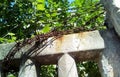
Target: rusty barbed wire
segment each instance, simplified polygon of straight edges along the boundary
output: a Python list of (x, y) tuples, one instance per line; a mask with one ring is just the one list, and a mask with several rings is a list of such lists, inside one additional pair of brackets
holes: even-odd
[[(56, 29), (49, 32), (45, 34), (44, 33), (37, 35), (36, 36), (32, 38), (28, 38), (22, 41), (23, 42), (19, 41), (21, 42), (16, 42), (15, 46), (12, 48), (4, 59), (3, 62), (5, 61), (9, 61), (14, 58), (15, 54), (22, 48), (27, 45), (32, 44), (34, 41), (36, 45), (37, 43), (39, 45), (43, 43), (44, 43), (44, 41), (51, 37), (62, 37), (60, 36), (73, 33), (77, 33), (83, 31), (91, 31), (96, 29), (97, 28), (90, 29), (86, 29), (84, 26), (90, 24), (90, 23), (92, 20), (93, 19), (97, 19), (100, 15), (104, 13), (105, 12), (103, 12), (99, 14), (90, 19), (91, 20), (86, 21), (86, 23), (82, 26), (80, 27), (73, 27), (72, 29), (68, 30), (62, 30), (60, 31)], [(45, 46), (40, 46), (43, 47)]]

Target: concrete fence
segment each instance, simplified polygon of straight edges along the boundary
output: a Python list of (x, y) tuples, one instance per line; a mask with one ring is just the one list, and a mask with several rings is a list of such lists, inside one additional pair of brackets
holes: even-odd
[[(5, 69), (1, 67), (5, 65), (9, 66), (10, 69), (19, 68), (19, 76), (17, 77), (40, 77), (39, 75), (40, 71), (38, 71), (39, 67), (39, 65), (44, 64), (58, 64), (58, 77), (78, 77), (78, 73), (76, 67), (76, 62), (86, 61), (91, 60), (91, 61), (95, 61), (98, 63), (99, 67), (102, 77), (119, 77), (120, 75), (120, 51), (119, 53), (120, 47), (120, 42), (119, 38), (114, 31), (115, 30), (111, 30), (99, 31), (95, 30), (95, 31), (84, 32), (66, 35), (64, 35), (57, 39), (51, 42), (50, 39), (51, 39), (50, 37), (47, 41), (48, 45), (41, 51), (39, 48), (37, 51), (26, 57), (25, 53), (26, 54), (34, 45), (34, 43), (32, 44), (30, 44), (24, 47), (17, 52), (14, 57), (12, 61), (11, 59), (11, 63), (7, 62), (6, 63), (2, 63), (2, 61), (10, 50), (15, 44), (16, 43), (5, 44), (1, 44), (0, 47), (0, 61), (1, 59), (0, 66), (0, 73), (1, 77), (3, 77), (4, 70)], [(22, 55), (22, 60), (21, 58)]]
[[(95, 31), (84, 32), (66, 35), (64, 35), (57, 39), (53, 41), (50, 40), (54, 38), (54, 37), (49, 38), (46, 43), (46, 45), (44, 48), (40, 49), (40, 47), (35, 48), (35, 43), (34, 43), (27, 45), (19, 50), (12, 59), (11, 61), (2, 62), (3, 60), (9, 52), (12, 47), (14, 47), (15, 43), (5, 44), (1, 44), (0, 47), (0, 77), (4, 77), (4, 70), (7, 70), (7, 68), (11, 69), (15, 69), (19, 70), (19, 76), (17, 77), (40, 77), (39, 75), (40, 71), (38, 70), (39, 68), (39, 64), (58, 64), (58, 77), (78, 77), (78, 73), (76, 67), (76, 62), (92, 60), (90, 61), (96, 61), (98, 64), (102, 77), (120, 77), (120, 33), (120, 1), (118, 0), (101, 0), (101, 2), (105, 8), (106, 12), (106, 21), (108, 24), (108, 30), (98, 31), (97, 30)], [(8, 67), (3, 67), (6, 66)], [(115, 32), (114, 30), (115, 28)]]

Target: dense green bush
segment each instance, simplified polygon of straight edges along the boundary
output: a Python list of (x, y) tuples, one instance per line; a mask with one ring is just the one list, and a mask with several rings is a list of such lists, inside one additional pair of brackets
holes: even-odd
[(72, 0), (74, 1), (70, 3), (69, 0), (8, 0), (1, 0), (0, 3), (0, 10), (1, 8), (0, 15), (0, 41), (1, 43), (12, 42), (23, 39), (32, 37), (37, 34), (50, 32), (50, 30), (55, 28), (63, 30), (70, 29), (74, 27), (83, 27), (89, 30), (92, 29), (101, 29), (105, 28), (101, 25), (103, 25), (103, 9), (99, 3), (99, 0)]

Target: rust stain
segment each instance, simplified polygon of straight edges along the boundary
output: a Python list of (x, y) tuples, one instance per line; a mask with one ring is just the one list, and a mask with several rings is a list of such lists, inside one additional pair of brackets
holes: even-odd
[[(73, 35), (74, 37), (74, 34), (72, 34), (68, 37), (67, 35), (63, 35), (58, 38), (57, 39), (55, 42), (55, 48), (56, 52), (59, 52), (57, 53), (61, 52), (61, 48), (65, 41), (65, 40), (69, 40), (69, 37), (70, 39)], [(84, 39), (90, 34), (87, 32), (81, 32), (79, 33), (75, 33), (75, 36), (78, 36), (76, 38), (80, 39), (83, 44), (85, 44), (83, 40)]]
[(86, 32), (82, 32), (78, 34), (80, 36), (78, 37), (84, 38), (89, 34)]
[(55, 46), (56, 44), (55, 48), (56, 52), (60, 52), (61, 51), (61, 47), (64, 39), (64, 36), (59, 37), (56, 41)]
[(77, 47), (78, 50), (81, 44), (85, 46), (86, 44), (84, 40), (89, 34), (86, 32), (82, 32), (78, 34), (77, 37), (79, 40), (80, 41), (78, 46)]

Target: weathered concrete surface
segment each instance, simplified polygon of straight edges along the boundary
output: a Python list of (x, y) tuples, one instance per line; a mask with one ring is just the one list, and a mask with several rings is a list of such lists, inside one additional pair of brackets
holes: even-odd
[(101, 51), (101, 58), (99, 59), (100, 61), (99, 62), (99, 66), (102, 76), (103, 77), (120, 77), (120, 39), (117, 35), (114, 30), (109, 30), (105, 31), (101, 31), (101, 34), (105, 42), (105, 47), (106, 47), (103, 51), (102, 53)]
[[(89, 32), (83, 32), (75, 34), (63, 35), (65, 36), (61, 37), (53, 42), (48, 46), (44, 49), (45, 50), (41, 52), (40, 55), (54, 54), (61, 53), (72, 52), (85, 51), (90, 50), (103, 49), (104, 47), (104, 42), (100, 35), (98, 31), (93, 31)], [(98, 43), (100, 44), (95, 44)]]
[[(68, 53), (76, 60), (80, 61), (84, 59), (85, 60), (89, 60), (89, 59), (93, 60), (97, 58), (99, 58), (99, 67), (102, 75), (102, 77), (120, 77), (120, 39), (114, 31), (114, 30), (111, 29), (111, 30), (100, 31), (100, 35), (98, 31), (86, 32), (75, 34), (65, 35), (62, 37), (58, 39), (51, 43), (49, 42), (47, 43), (50, 43), (46, 49), (42, 51), (42, 55), (41, 53), (35, 57), (31, 58), (39, 62), (44, 64), (45, 63), (51, 64), (53, 63), (57, 63), (58, 59), (62, 58), (61, 57), (64, 53)], [(4, 53), (2, 52), (7, 51), (3, 54), (5, 55), (0, 54), (2, 57), (0, 59), (3, 59), (8, 52), (9, 50), (12, 46), (12, 44), (7, 44), (7, 46), (5, 45), (0, 45), (0, 53)], [(23, 53), (28, 51), (27, 50), (32, 46), (30, 45), (27, 46), (21, 50)], [(80, 48), (80, 46), (88, 46), (88, 48), (86, 47)], [(100, 58), (98, 57), (100, 53), (100, 51), (103, 51), (101, 52), (101, 56)], [(105, 42), (105, 50), (100, 50), (104, 48), (104, 44)], [(61, 48), (56, 45), (62, 46), (65, 48)], [(18, 54), (17, 58), (21, 57)], [(65, 42), (66, 46), (62, 45), (62, 44), (64, 44)], [(72, 48), (71, 50), (67, 48)], [(70, 42), (69, 40), (68, 38), (70, 38)], [(51, 52), (50, 54), (50, 50), (52, 50)], [(62, 40), (62, 41), (59, 40), (63, 39)], [(59, 50), (59, 52), (56, 51)], [(68, 41), (68, 46), (67, 44)], [(48, 52), (49, 54), (46, 53)], [(60, 45), (59, 43), (60, 41)], [(61, 53), (60, 51), (61, 49)], [(103, 40), (104, 38), (104, 41)], [(76, 40), (78, 41), (75, 41)], [(53, 49), (54, 48), (56, 49)]]
[(107, 22), (105, 23), (108, 23), (109, 28), (112, 28), (113, 25), (115, 29), (119, 36), (120, 36), (120, 0), (101, 0), (101, 2), (104, 6), (106, 11), (106, 20)]
[(119, 39), (120, 35), (120, 0), (101, 0), (101, 2), (104, 6), (106, 11), (106, 23), (108, 23), (108, 25), (109, 29), (113, 28), (114, 26), (115, 30), (119, 36), (118, 38), (114, 31), (110, 30), (112, 31), (105, 31), (101, 33), (102, 36), (105, 42), (105, 46), (106, 46), (105, 50), (102, 52), (101, 57), (100, 64), (100, 68), (102, 67), (101, 71), (102, 75), (102, 77), (120, 77), (120, 37)]
[[(86, 60), (98, 58), (99, 54), (102, 49), (104, 49), (104, 42), (100, 34), (99, 35), (99, 31), (96, 30), (96, 31), (83, 32), (79, 33), (72, 34), (66, 35), (64, 35), (61, 37), (52, 42), (51, 41), (50, 42), (51, 38), (48, 39), (47, 45), (44, 50), (38, 49), (38, 51), (34, 51), (32, 55), (29, 57), (33, 57), (34, 58), (40, 62), (44, 62), (45, 61), (45, 63), (50, 62), (52, 62), (53, 59), (53, 57), (55, 61), (57, 61), (61, 55), (61, 54), (65, 53), (69, 53), (75, 58), (79, 60), (79, 59), (81, 60), (82, 59)], [(1, 52), (0, 57), (1, 55), (0, 60), (2, 60), (4, 58), (12, 47), (13, 46), (15, 45), (11, 44), (9, 44), (3, 45), (5, 44), (1, 45), (0, 46), (0, 54)], [(32, 44), (28, 45), (20, 50), (15, 56), (15, 58), (20, 58), (21, 56), (21, 55), (25, 54), (30, 51), (33, 47), (33, 44), (31, 45)], [(45, 57), (47, 58), (45, 59), (44, 57)], [(55, 62), (53, 62), (53, 63), (57, 63)], [(38, 60), (42, 60), (41, 61), (40, 61)], [(44, 59), (46, 60), (44, 60), (42, 59)], [(2, 54), (3, 53), (5, 54)]]
[(3, 60), (6, 55), (7, 55), (10, 50), (15, 44), (16, 43), (9, 43), (7, 44), (0, 44), (0, 60)]
[(65, 54), (59, 59), (58, 64), (58, 77), (78, 77), (77, 69), (75, 61), (69, 54)]
[(28, 59), (26, 60), (25, 58), (21, 64), (19, 73), (18, 77), (38, 77), (37, 74), (36, 68), (34, 62), (32, 60)]

